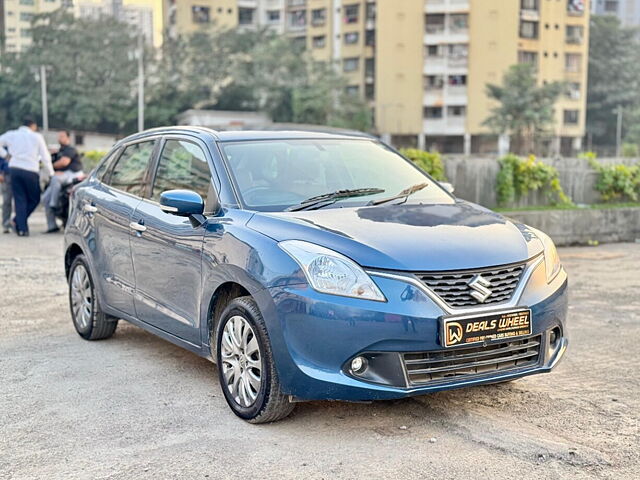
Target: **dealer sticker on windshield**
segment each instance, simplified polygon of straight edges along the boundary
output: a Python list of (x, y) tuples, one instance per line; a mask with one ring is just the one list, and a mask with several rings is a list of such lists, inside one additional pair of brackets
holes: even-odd
[(444, 347), (449, 347), (473, 344), (528, 335), (532, 333), (531, 318), (531, 310), (527, 309), (479, 316), (448, 317), (442, 319), (442, 342)]

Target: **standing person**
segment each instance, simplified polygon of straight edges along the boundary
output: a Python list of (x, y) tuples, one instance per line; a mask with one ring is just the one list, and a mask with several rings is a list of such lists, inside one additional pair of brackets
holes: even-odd
[(0, 146), (0, 187), (2, 206), (2, 223), (3, 233), (10, 233), (11, 229), (11, 222), (12, 204), (13, 200), (9, 170), (9, 155), (7, 151)]
[(26, 118), (21, 127), (7, 132), (0, 137), (0, 147), (6, 147), (12, 155), (9, 164), (15, 211), (14, 225), (16, 232), (19, 236), (29, 236), (28, 218), (40, 202), (40, 191), (39, 178), (40, 160), (51, 177), (54, 173), (50, 155), (43, 137), (37, 131), (37, 124), (32, 119)]
[(56, 221), (55, 211), (59, 205), (59, 199), (62, 188), (83, 174), (80, 156), (77, 151), (71, 144), (70, 132), (66, 131), (60, 131), (58, 137), (60, 148), (53, 163), (55, 174), (51, 179), (49, 185), (43, 194), (42, 199), (45, 209), (48, 227), (46, 233), (54, 233), (60, 230)]

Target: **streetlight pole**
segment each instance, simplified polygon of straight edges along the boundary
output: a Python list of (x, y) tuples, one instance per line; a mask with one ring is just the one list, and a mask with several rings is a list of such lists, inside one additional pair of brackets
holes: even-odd
[(623, 110), (620, 104), (617, 109), (617, 119), (616, 142), (616, 157), (619, 158), (621, 157), (622, 131)]
[(138, 131), (144, 131), (144, 72), (143, 55), (144, 49), (142, 32), (140, 32), (138, 38), (138, 107)]
[(46, 69), (45, 65), (40, 65), (41, 96), (42, 106), (42, 126), (44, 131), (47, 132), (49, 128), (48, 115), (48, 107), (47, 88), (47, 84)]

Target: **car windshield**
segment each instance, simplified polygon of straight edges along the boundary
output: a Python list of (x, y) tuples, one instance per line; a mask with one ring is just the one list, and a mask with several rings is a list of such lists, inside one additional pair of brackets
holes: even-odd
[(293, 139), (289, 140), (267, 140), (221, 143), (222, 148), (244, 204), (251, 209), (266, 211), (281, 211), (301, 203), (310, 198), (335, 192), (359, 189), (372, 189), (372, 194), (337, 199), (334, 206), (349, 206), (362, 205), (395, 195), (415, 185), (427, 183), (426, 187), (410, 195), (407, 201), (413, 203), (453, 203), (453, 199), (432, 180), (400, 156), (380, 143), (370, 139)]

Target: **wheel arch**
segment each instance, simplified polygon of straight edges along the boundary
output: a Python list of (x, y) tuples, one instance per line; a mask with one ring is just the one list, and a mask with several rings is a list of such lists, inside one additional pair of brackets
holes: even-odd
[(68, 279), (71, 266), (73, 262), (78, 255), (84, 254), (82, 249), (77, 243), (73, 243), (68, 246), (65, 252), (64, 260), (65, 274), (65, 278)]
[(215, 362), (216, 354), (216, 349), (217, 339), (215, 336), (220, 315), (229, 303), (236, 298), (246, 296), (251, 296), (250, 291), (245, 287), (239, 283), (234, 281), (227, 281), (218, 286), (211, 297), (207, 311), (207, 331), (209, 335), (209, 344), (211, 357)]

